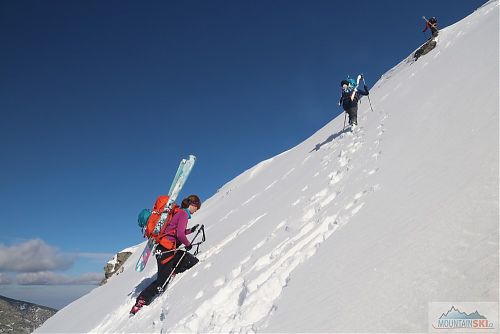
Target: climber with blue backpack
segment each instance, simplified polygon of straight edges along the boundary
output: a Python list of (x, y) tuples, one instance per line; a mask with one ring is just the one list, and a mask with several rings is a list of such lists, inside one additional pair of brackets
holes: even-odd
[(369, 92), (368, 88), (366, 84), (364, 84), (364, 90), (359, 88), (359, 81), (363, 80), (363, 76), (359, 75), (357, 80), (348, 77), (348, 78), (341, 81), (341, 87), (342, 87), (340, 100), (339, 101), (339, 106), (341, 105), (348, 116), (349, 114), (349, 123), (351, 126), (351, 128), (357, 126), (357, 118), (358, 102), (362, 96), (368, 96)]

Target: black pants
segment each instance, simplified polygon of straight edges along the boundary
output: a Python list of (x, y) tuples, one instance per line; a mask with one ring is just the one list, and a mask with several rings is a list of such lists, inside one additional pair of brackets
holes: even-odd
[(352, 125), (357, 125), (357, 113), (358, 107), (359, 106), (355, 105), (350, 108), (344, 111), (349, 115), (349, 124)]
[[(177, 265), (175, 272), (175, 274), (181, 273), (193, 267), (199, 260), (195, 256), (188, 252), (177, 250), (173, 258), (164, 264), (160, 263), (165, 259), (172, 255), (172, 253), (165, 253), (161, 255), (156, 255), (157, 259), (158, 271), (156, 280), (153, 282), (141, 292), (138, 298), (143, 298), (147, 305), (153, 300), (156, 295), (162, 292), (166, 287), (165, 281), (166, 282), (175, 266)], [(157, 249), (164, 251), (166, 250), (159, 247)]]

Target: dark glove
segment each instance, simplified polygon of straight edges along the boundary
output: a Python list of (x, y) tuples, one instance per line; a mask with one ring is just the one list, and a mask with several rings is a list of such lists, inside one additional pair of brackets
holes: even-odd
[(192, 245), (191, 244), (187, 246), (185, 246), (185, 249), (188, 251), (192, 249)]
[(191, 233), (193, 233), (198, 229), (199, 225), (200, 224), (197, 224), (193, 226), (190, 230)]

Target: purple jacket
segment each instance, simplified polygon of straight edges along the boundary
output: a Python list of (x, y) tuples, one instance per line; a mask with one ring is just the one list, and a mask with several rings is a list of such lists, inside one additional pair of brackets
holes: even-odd
[(173, 216), (167, 228), (166, 229), (166, 233), (169, 234), (176, 229), (176, 238), (172, 236), (168, 235), (167, 238), (172, 241), (177, 243), (177, 240), (186, 246), (190, 246), (190, 242), (185, 235), (192, 233), (191, 229), (187, 229), (187, 225), (188, 221), (191, 217), (191, 215), (187, 209), (181, 209)]

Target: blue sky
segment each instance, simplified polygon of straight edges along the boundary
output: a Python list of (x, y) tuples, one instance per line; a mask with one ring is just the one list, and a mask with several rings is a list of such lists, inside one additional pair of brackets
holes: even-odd
[[(87, 273), (100, 273), (110, 255), (143, 240), (136, 223), (137, 214), (143, 207), (151, 207), (156, 197), (167, 191), (180, 159), (194, 153), (199, 158), (181, 196), (196, 193), (203, 199), (209, 198), (225, 183), (257, 163), (295, 146), (342, 112), (337, 105), (340, 81), (348, 75), (364, 74), (369, 86), (426, 40), (422, 16), (437, 16), (440, 27), (448, 26), (468, 15), (486, 1), (425, 0), (415, 1), (298, 1), (288, 0), (256, 1), (96, 1), (0, 1), (0, 115), (0, 152), (1, 156), (0, 201), (2, 232), (0, 236), (0, 294), (53, 306), (60, 307), (95, 285), (97, 275), (81, 277)], [(35, 260), (20, 259), (22, 266), (11, 259), (21, 249)]]

